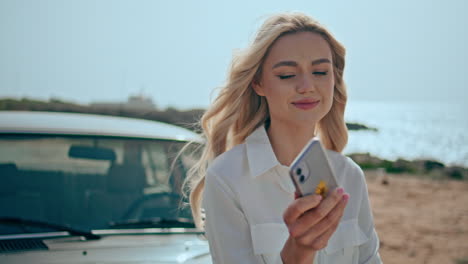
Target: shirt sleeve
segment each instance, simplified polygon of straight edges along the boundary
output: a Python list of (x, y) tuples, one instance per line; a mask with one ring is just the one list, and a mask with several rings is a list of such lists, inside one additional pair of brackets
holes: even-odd
[(379, 248), (380, 242), (376, 231), (374, 225), (373, 217), (368, 194), (368, 190), (364, 174), (361, 168), (358, 166), (358, 172), (362, 180), (362, 199), (360, 205), (358, 220), (360, 226), (363, 231), (369, 239), (366, 243), (360, 245), (359, 250), (359, 264), (381, 264), (382, 262), (379, 253)]
[(208, 240), (213, 263), (233, 264), (244, 263), (248, 264), (263, 263), (282, 263), (279, 253), (277, 260), (273, 262), (269, 262), (260, 255), (254, 255), (250, 227), (237, 199), (235, 194), (230, 187), (221, 178), (214, 175), (208, 171), (205, 181), (205, 188), (203, 196), (203, 206), (206, 215), (205, 226), (205, 230)]

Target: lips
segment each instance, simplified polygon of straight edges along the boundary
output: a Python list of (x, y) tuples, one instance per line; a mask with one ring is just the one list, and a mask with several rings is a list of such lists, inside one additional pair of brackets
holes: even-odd
[(320, 102), (320, 100), (308, 99), (301, 99), (303, 100), (294, 101), (292, 104), (296, 107), (303, 110), (308, 110), (316, 107)]

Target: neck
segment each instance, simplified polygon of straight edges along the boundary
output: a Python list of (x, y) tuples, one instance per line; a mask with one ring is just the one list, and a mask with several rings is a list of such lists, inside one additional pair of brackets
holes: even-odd
[(280, 164), (287, 166), (289, 166), (296, 157), (307, 143), (314, 135), (315, 128), (315, 124), (309, 125), (302, 125), (302, 126), (287, 124), (279, 122), (274, 122), (272, 119), (270, 126), (267, 132), (274, 152)]

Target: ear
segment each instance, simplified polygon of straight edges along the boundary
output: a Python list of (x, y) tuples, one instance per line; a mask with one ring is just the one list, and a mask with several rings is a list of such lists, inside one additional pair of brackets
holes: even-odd
[(252, 87), (256, 93), (257, 95), (261, 96), (265, 96), (264, 90), (262, 84), (254, 80), (253, 82), (252, 80), (252, 84), (251, 82)]

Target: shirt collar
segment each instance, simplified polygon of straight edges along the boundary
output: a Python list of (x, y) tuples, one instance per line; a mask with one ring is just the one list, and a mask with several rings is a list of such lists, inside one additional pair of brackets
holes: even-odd
[(248, 162), (251, 176), (255, 178), (265, 173), (276, 166), (280, 165), (273, 150), (264, 125), (262, 125), (259, 127), (246, 138), (246, 145)]

